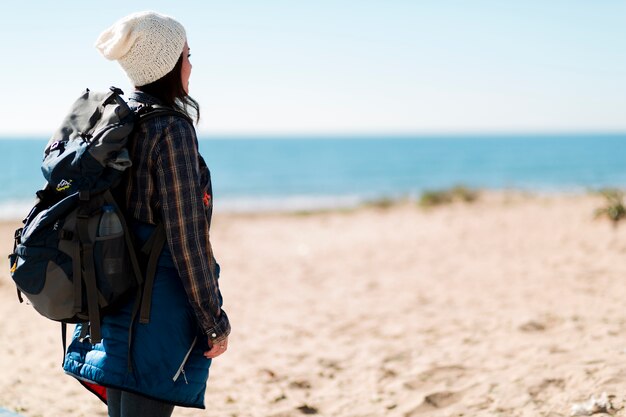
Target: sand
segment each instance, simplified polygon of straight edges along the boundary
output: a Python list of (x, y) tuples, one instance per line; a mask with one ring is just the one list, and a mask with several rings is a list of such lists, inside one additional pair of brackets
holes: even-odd
[[(345, 211), (291, 214), (216, 214), (212, 238), (223, 272), (221, 284), (233, 328), (228, 352), (213, 363), (206, 400), (209, 411), (177, 408), (174, 416), (395, 416), (568, 416), (573, 405), (606, 392), (621, 416), (626, 396), (626, 224), (615, 230), (607, 220), (594, 220), (593, 211), (604, 203), (599, 197), (584, 195), (527, 195), (498, 193), (486, 195), (473, 204), (458, 203), (427, 210), (408, 202), (385, 209), (371, 207)], [(106, 416), (105, 406), (61, 370), (60, 326), (38, 316), (30, 306), (18, 304), (5, 259), (0, 263), (0, 406), (30, 416)], [(0, 253), (9, 253), (14, 222), (0, 225)]]

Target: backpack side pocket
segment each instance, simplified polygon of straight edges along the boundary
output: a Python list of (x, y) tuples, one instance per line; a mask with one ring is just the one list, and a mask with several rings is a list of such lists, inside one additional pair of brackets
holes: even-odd
[(30, 247), (18, 245), (13, 255), (11, 275), (19, 290), (24, 294), (39, 313), (53, 320), (66, 320), (71, 318), (75, 315), (74, 306), (74, 291), (72, 279), (72, 259), (66, 254), (54, 248)]
[(129, 292), (135, 287), (135, 282), (134, 277), (130, 268), (130, 263), (124, 235), (124, 232), (114, 234), (96, 237), (94, 245), (94, 252), (97, 286), (102, 297), (101, 302), (107, 302), (100, 307), (106, 308), (117, 302), (120, 297)]

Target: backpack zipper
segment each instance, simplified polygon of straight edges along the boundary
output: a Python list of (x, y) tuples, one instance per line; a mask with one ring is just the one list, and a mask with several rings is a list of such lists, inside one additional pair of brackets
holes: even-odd
[(185, 374), (184, 367), (192, 351), (195, 346), (197, 340), (197, 336), (195, 336), (193, 341), (191, 345), (177, 371), (173, 378), (174, 383), (178, 379), (182, 372), (186, 384), (188, 384), (188, 382)]

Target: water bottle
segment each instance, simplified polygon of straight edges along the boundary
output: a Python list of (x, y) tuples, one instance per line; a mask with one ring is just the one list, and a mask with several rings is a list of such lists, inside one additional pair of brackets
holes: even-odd
[(98, 232), (98, 236), (101, 237), (115, 235), (121, 233), (123, 230), (121, 222), (118, 216), (115, 211), (114, 207), (110, 205), (105, 205), (103, 208), (103, 213), (100, 222)]
[(124, 241), (122, 224), (120, 219), (112, 205), (104, 205), (103, 210), (98, 229), (98, 235), (99, 239), (96, 242), (96, 257), (100, 259), (101, 263), (101, 269), (97, 267), (106, 279), (111, 279), (124, 273)]

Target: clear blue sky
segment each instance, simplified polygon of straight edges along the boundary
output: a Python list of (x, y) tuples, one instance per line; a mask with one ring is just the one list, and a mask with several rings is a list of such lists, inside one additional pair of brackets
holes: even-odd
[(176, 17), (187, 29), (194, 67), (190, 84), (191, 94), (202, 104), (203, 118), (199, 129), (204, 134), (293, 133), (385, 133), (575, 131), (626, 131), (626, 1), (551, 0), (497, 1), (406, 0), (282, 1), (271, 0), (203, 1), (29, 1), (3, 3), (0, 30), (2, 65), (2, 99), (0, 103), (0, 135), (51, 133), (82, 88), (104, 89), (112, 84), (131, 89), (119, 66), (101, 57), (92, 45), (100, 32), (119, 18), (134, 11), (153, 10)]

